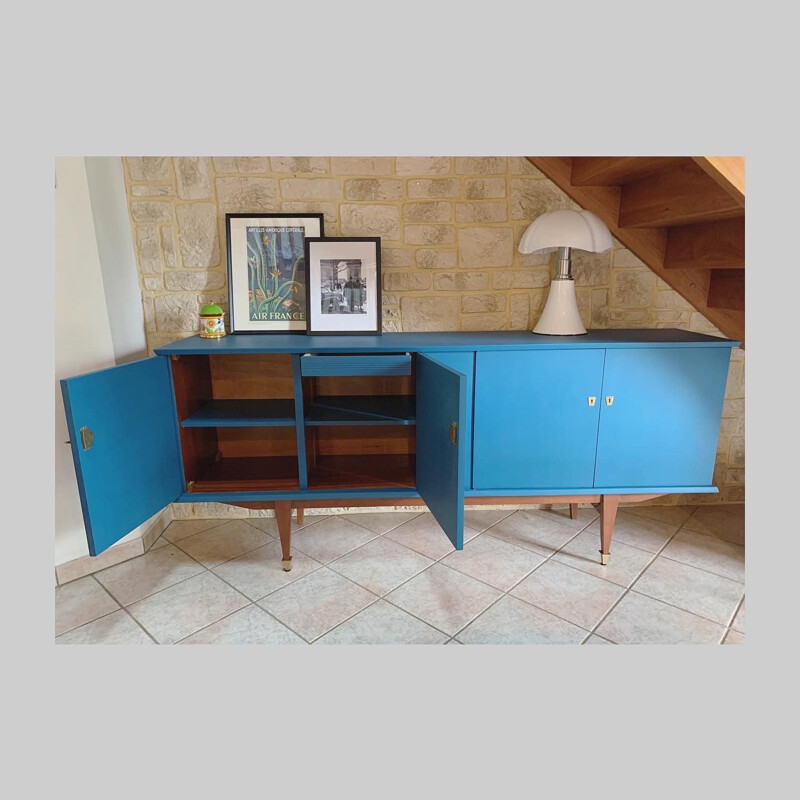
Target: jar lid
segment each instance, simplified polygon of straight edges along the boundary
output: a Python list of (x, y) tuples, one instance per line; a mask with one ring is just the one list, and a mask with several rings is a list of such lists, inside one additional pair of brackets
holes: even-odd
[(219, 316), (224, 314), (223, 310), (219, 305), (211, 303), (203, 306), (200, 310), (200, 315), (209, 316)]

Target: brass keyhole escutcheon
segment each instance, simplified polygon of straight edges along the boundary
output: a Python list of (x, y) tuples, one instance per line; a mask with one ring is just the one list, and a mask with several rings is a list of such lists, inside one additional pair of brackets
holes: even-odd
[(612, 406), (614, 401), (614, 397), (612, 396), (607, 396), (606, 395), (605, 402), (607, 406)]
[(457, 444), (458, 438), (458, 423), (454, 421), (450, 423), (449, 430), (449, 437), (452, 444)]
[(596, 397), (594, 396), (589, 396), (587, 399), (588, 406), (591, 407), (595, 406), (596, 402)]
[(79, 429), (82, 448), (85, 451), (91, 448), (93, 443), (94, 438), (94, 434), (88, 427), (84, 426)]

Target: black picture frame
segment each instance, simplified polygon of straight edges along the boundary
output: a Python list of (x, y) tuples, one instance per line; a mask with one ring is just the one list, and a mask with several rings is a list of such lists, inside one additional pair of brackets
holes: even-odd
[[(225, 219), (229, 313), (229, 330), (231, 334), (254, 333), (262, 334), (281, 333), (305, 334), (307, 325), (307, 308), (302, 310), (303, 319), (290, 318), (298, 313), (297, 296), (307, 303), (307, 269), (305, 239), (312, 232), (324, 238), (324, 221), (322, 213), (297, 213), (251, 212), (247, 213), (226, 213)], [(268, 262), (270, 254), (262, 241), (258, 252), (251, 253), (251, 245), (258, 245), (250, 228), (300, 228), (304, 229), (301, 235), (302, 243), (298, 243), (295, 231), (277, 231), (282, 246), (280, 257), (276, 251), (271, 254), (275, 259), (274, 271), (270, 271)], [(259, 312), (276, 318), (252, 319)], [(299, 252), (303, 264), (297, 265), (296, 256)], [(254, 256), (259, 263), (249, 263)], [(250, 219), (253, 225), (241, 224)], [(296, 225), (286, 224), (290, 220), (296, 221)], [(260, 311), (253, 306), (262, 303)], [(296, 264), (290, 265), (293, 256)], [(279, 319), (283, 313), (287, 319)], [(272, 248), (277, 248), (277, 239)]]
[[(307, 335), (378, 335), (382, 333), (381, 250), (381, 237), (305, 237), (305, 261), (308, 273), (306, 284)], [(345, 280), (343, 285), (335, 280), (340, 272)], [(347, 287), (352, 280), (360, 286)]]

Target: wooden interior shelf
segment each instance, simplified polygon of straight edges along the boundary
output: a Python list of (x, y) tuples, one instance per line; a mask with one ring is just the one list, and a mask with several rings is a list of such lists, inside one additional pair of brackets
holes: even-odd
[(319, 456), (309, 473), (309, 489), (385, 488), (416, 488), (415, 458), (414, 454), (406, 455), (385, 455), (343, 455)]
[(200, 460), (197, 465), (196, 477), (190, 485), (189, 492), (260, 491), (293, 490), (299, 489), (298, 468), (298, 461), (296, 457), (286, 456), (272, 456), (268, 457), (224, 457), (218, 460), (211, 458)]
[(182, 427), (252, 427), (275, 426), (293, 426), (295, 422), (295, 407), (294, 400), (284, 399), (216, 399), (204, 401), (199, 409), (181, 422)]
[(415, 397), (407, 395), (377, 395), (373, 396), (317, 396), (306, 413), (305, 424), (313, 426), (328, 425), (413, 425), (415, 421)]

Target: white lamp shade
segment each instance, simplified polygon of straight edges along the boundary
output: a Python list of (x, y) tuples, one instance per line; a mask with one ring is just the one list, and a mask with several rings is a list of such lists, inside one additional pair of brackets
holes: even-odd
[(605, 252), (611, 249), (613, 245), (611, 234), (606, 226), (598, 216), (586, 210), (580, 211), (565, 209), (543, 214), (533, 221), (523, 235), (518, 248), (520, 253), (550, 253), (561, 247), (568, 247), (593, 252)]

